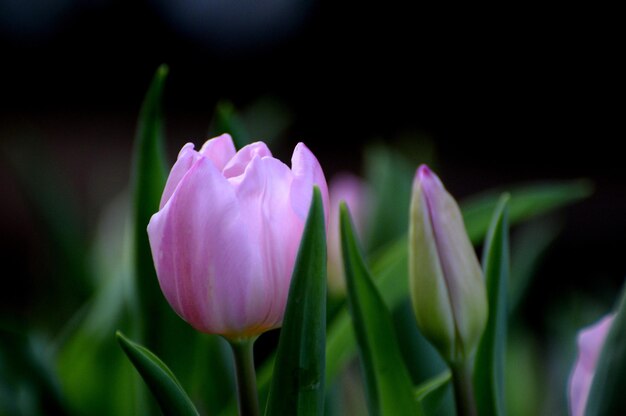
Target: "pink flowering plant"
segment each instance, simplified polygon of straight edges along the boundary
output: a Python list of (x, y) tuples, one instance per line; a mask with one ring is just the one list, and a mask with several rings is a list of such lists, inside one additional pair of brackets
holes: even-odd
[[(36, 339), (2, 334), (0, 346), (0, 414), (189, 415), (427, 415), (487, 416), (569, 414), (573, 416), (626, 415), (626, 300), (623, 294), (614, 308), (583, 314), (574, 322), (568, 317), (567, 336), (549, 335), (559, 357), (538, 351), (532, 329), (523, 323), (518, 311), (535, 267), (559, 231), (539, 216), (585, 198), (590, 193), (587, 182), (542, 183), (474, 196), (460, 204), (445, 184), (446, 172), (430, 169), (437, 161), (411, 161), (388, 148), (378, 147), (365, 158), (366, 178), (340, 169), (332, 176), (314, 147), (299, 142), (292, 149), (289, 163), (273, 155), (273, 144), (253, 139), (229, 105), (220, 104), (210, 137), (184, 144), (173, 163), (168, 162), (161, 101), (168, 68), (160, 67), (141, 108), (134, 151), (128, 221), (106, 222), (105, 231), (121, 236), (102, 255), (100, 282), (87, 306), (81, 309), (43, 356)], [(31, 379), (23, 378), (17, 389), (4, 377), (22, 362)], [(520, 234), (510, 233), (519, 224)]]

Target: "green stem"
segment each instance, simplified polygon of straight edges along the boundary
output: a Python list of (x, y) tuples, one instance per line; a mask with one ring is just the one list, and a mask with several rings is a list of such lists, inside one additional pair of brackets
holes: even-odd
[(248, 339), (235, 341), (229, 340), (233, 352), (236, 370), (237, 390), (238, 394), (239, 416), (260, 416), (256, 382), (256, 377), (253, 354), (253, 346), (255, 339)]
[[(464, 363), (452, 367), (452, 376), (457, 414), (457, 416), (477, 416), (476, 404), (474, 395), (473, 382), (473, 369), (471, 364)], [(474, 360), (467, 360), (472, 364)]]

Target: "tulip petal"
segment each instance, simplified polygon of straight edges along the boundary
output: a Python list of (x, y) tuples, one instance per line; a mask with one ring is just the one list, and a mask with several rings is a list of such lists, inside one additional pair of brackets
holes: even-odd
[[(291, 276), (304, 226), (304, 221), (295, 214), (291, 208), (290, 195), (293, 177), (290, 168), (275, 158), (255, 156), (249, 164), (242, 178), (235, 185), (237, 195), (242, 211), (241, 219), (246, 223), (247, 232), (252, 240), (251, 245), (257, 249), (252, 254), (256, 274), (246, 289), (245, 300), (247, 314), (268, 328), (276, 327), (281, 324), (287, 298)], [(260, 318), (259, 313), (265, 318)]]
[(292, 165), (291, 169), (294, 176), (291, 192), (291, 201), (293, 209), (300, 218), (304, 221), (308, 213), (312, 196), (313, 185), (317, 185), (320, 189), (323, 201), (325, 216), (325, 224), (328, 224), (329, 206), (329, 201), (328, 188), (324, 174), (320, 165), (317, 159), (309, 149), (302, 143), (298, 143), (295, 148), (291, 159)]
[(207, 140), (198, 153), (206, 157), (213, 162), (217, 169), (221, 172), (229, 161), (236, 155), (236, 150), (232, 138), (229, 134), (221, 134), (223, 135)]
[(250, 261), (248, 239), (239, 214), (238, 203), (233, 189), (208, 158), (201, 157), (189, 170), (164, 208), (152, 217), (148, 229), (155, 265), (163, 293), (176, 312), (199, 331), (224, 334), (243, 332), (245, 310), (240, 298), (246, 289), (245, 284), (253, 272)]
[(599, 321), (579, 332), (577, 343), (578, 343), (578, 357), (569, 381), (569, 403), (572, 416), (583, 416), (593, 380), (597, 363), (603, 346), (615, 316), (612, 314), (606, 316)]
[(223, 170), (223, 175), (227, 178), (234, 178), (242, 175), (245, 171), (248, 165), (255, 156), (263, 157), (267, 156), (271, 157), (272, 155), (265, 143), (261, 142), (255, 142), (241, 148), (231, 160), (226, 165)]
[(198, 159), (199, 155), (194, 149), (193, 143), (186, 143), (180, 151), (176, 162), (172, 168), (168, 177), (162, 196), (160, 203), (160, 210), (166, 204), (175, 190), (182, 178)]

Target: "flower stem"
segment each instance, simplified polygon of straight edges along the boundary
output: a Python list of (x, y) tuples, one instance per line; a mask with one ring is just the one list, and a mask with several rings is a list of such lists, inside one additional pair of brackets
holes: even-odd
[(260, 416), (257, 390), (255, 369), (254, 365), (253, 350), (254, 339), (247, 339), (245, 340), (229, 341), (233, 352), (236, 370), (237, 390), (238, 394), (239, 416)]
[[(471, 364), (464, 363), (452, 367), (452, 376), (457, 414), (457, 416), (477, 416), (477, 412), (474, 394), (473, 383), (473, 369)], [(474, 360), (467, 360), (472, 364)]]

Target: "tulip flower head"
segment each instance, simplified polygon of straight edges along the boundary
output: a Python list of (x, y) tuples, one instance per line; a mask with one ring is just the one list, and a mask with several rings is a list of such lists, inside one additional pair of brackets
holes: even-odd
[(153, 215), (148, 226), (149, 239), (159, 283), (165, 297), (177, 314), (199, 331), (223, 335), (232, 340), (251, 338), (265, 331), (281, 326), (288, 294), (291, 276), (315, 185), (321, 189), (325, 210), (328, 205), (328, 193), (324, 174), (316, 158), (303, 143), (299, 143), (293, 152), (291, 168), (274, 158), (264, 142), (251, 143), (236, 152), (231, 136), (224, 135), (208, 140), (198, 152), (190, 142), (182, 148), (168, 178), (157, 213)]
[(455, 200), (446, 190), (437, 176), (427, 166), (423, 165), (418, 169), (414, 180), (410, 212), (409, 247), (409, 261), (410, 293), (417, 322), (423, 334), (439, 351), (450, 364), (458, 364), (463, 362), (475, 352), (487, 322), (487, 307), (486, 290), (481, 268), (466, 231), (460, 210)]
[(366, 183), (361, 179), (353, 174), (343, 173), (334, 177), (330, 182), (329, 186), (330, 208), (329, 228), (328, 237), (328, 288), (330, 293), (337, 295), (344, 295), (346, 291), (346, 284), (342, 259), (339, 226), (339, 206), (342, 201), (346, 203), (350, 210), (357, 232), (362, 234), (366, 224), (367, 210), (367, 202), (368, 192)]
[(577, 339), (578, 349), (578, 356), (573, 370), (570, 376), (568, 389), (570, 412), (571, 416), (583, 416), (585, 412), (588, 397), (590, 392), (597, 363), (602, 349), (611, 326), (614, 319), (614, 315), (607, 315), (594, 324), (580, 331)]

